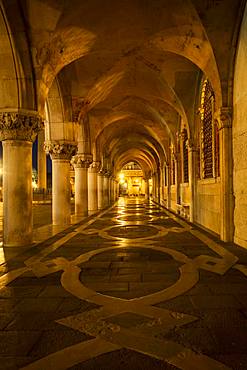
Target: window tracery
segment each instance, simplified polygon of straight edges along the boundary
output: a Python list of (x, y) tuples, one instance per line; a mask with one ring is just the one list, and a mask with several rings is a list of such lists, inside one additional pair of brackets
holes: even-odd
[(205, 79), (202, 87), (200, 107), (199, 109), (201, 121), (200, 142), (200, 168), (201, 178), (207, 179), (219, 176), (219, 146), (218, 129), (217, 124), (214, 120), (214, 109), (215, 99), (214, 92), (210, 83), (208, 79)]
[(182, 137), (182, 144), (183, 162), (183, 181), (184, 183), (188, 183), (189, 181), (188, 160), (188, 134), (186, 128), (184, 128), (182, 132), (181, 139)]

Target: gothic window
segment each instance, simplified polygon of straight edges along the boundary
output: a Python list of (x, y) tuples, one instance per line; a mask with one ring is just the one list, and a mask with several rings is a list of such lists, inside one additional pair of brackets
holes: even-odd
[(214, 96), (214, 93), (212, 88), (210, 82), (206, 79), (203, 84), (201, 96), (201, 105), (200, 109), (202, 126), (201, 131), (201, 163), (202, 177), (206, 179), (214, 177), (214, 146), (213, 133), (214, 129), (213, 118)]
[(182, 143), (183, 161), (183, 181), (184, 183), (188, 183), (189, 181), (188, 162), (188, 136), (187, 131), (185, 128), (182, 132)]

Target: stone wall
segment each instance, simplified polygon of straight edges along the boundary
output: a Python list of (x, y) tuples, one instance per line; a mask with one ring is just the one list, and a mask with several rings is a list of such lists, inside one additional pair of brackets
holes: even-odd
[(197, 197), (196, 202), (197, 207), (195, 221), (199, 224), (206, 228), (211, 230), (217, 234), (220, 234), (220, 216), (221, 218), (220, 209), (220, 184), (216, 179), (208, 180), (200, 180), (197, 182), (196, 197)]
[(247, 74), (246, 70), (247, 54), (247, 10), (246, 8), (241, 28), (235, 66), (234, 87), (233, 110), (233, 159), (234, 163), (233, 182), (235, 200), (234, 221), (235, 226), (234, 241), (241, 246), (247, 247), (247, 159), (247, 81)]

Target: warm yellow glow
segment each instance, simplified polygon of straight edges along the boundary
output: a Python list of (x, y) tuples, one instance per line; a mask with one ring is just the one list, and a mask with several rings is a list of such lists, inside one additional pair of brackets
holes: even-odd
[(38, 187), (38, 186), (36, 182), (34, 181), (32, 181), (32, 185), (33, 189), (39, 188)]
[(125, 180), (125, 176), (124, 173), (120, 173), (119, 176), (119, 182), (120, 184), (124, 184)]

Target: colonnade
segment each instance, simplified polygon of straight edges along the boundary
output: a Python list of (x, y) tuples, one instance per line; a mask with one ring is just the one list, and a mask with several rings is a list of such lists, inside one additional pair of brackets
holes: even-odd
[(38, 133), (40, 141), (38, 145), (38, 158), (39, 170), (38, 183), (41, 188), (46, 189), (46, 154), (50, 155), (52, 162), (52, 221), (54, 225), (69, 225), (71, 221), (71, 187), (70, 180), (71, 162), (75, 171), (75, 215), (84, 217), (90, 213), (110, 206), (118, 197), (118, 188), (116, 178), (108, 171), (100, 167), (100, 163), (93, 161), (92, 154), (76, 154), (77, 147), (74, 143), (60, 142), (46, 142), (41, 151), (41, 143), (43, 139), (43, 122), (36, 112), (29, 111), (21, 112), (14, 112), (0, 113), (0, 139), (3, 145), (3, 232), (4, 246), (20, 246), (32, 244), (33, 223), (32, 208), (33, 193), (32, 184), (32, 145)]
[[(30, 244), (32, 240), (32, 144), (37, 134), (42, 142), (43, 128), (43, 123), (37, 112), (27, 111), (0, 113), (0, 139), (3, 143), (3, 205), (4, 225), (3, 230), (5, 246), (14, 246)], [(90, 213), (110, 206), (118, 197), (118, 182), (109, 168), (105, 168), (88, 153), (77, 153), (77, 145), (68, 142), (50, 141), (45, 144), (45, 150), (52, 160), (52, 221), (54, 225), (69, 225), (71, 221), (71, 196), (70, 173), (72, 163), (75, 173), (75, 215), (80, 216), (86, 216)], [(232, 177), (229, 163), (232, 155), (230, 141), (231, 120), (228, 110), (221, 110), (217, 117), (220, 124), (220, 143), (221, 151), (220, 155), (221, 189), (220, 199), (222, 212), (221, 225), (221, 239), (227, 241), (232, 239), (232, 216), (233, 212)], [(152, 175), (152, 195), (154, 200), (173, 210), (181, 204), (180, 193), (181, 180), (179, 174), (179, 163), (175, 157), (175, 176), (171, 176), (171, 164), (167, 162), (165, 171), (164, 165), (160, 165)], [(189, 189), (190, 199), (189, 203), (184, 205), (188, 211), (187, 218), (193, 223), (196, 204), (195, 190), (196, 186), (196, 163), (197, 149), (190, 139), (188, 146), (189, 180), (187, 185)], [(39, 176), (39, 182), (42, 188), (47, 187), (44, 174), (45, 170), (45, 156), (41, 153), (38, 161), (41, 167), (41, 172)], [(150, 197), (149, 179), (145, 178), (146, 199)], [(166, 174), (166, 185), (164, 181), (164, 170)], [(171, 178), (175, 178), (175, 184), (171, 182)], [(40, 152), (41, 144), (38, 145), (38, 152)]]

